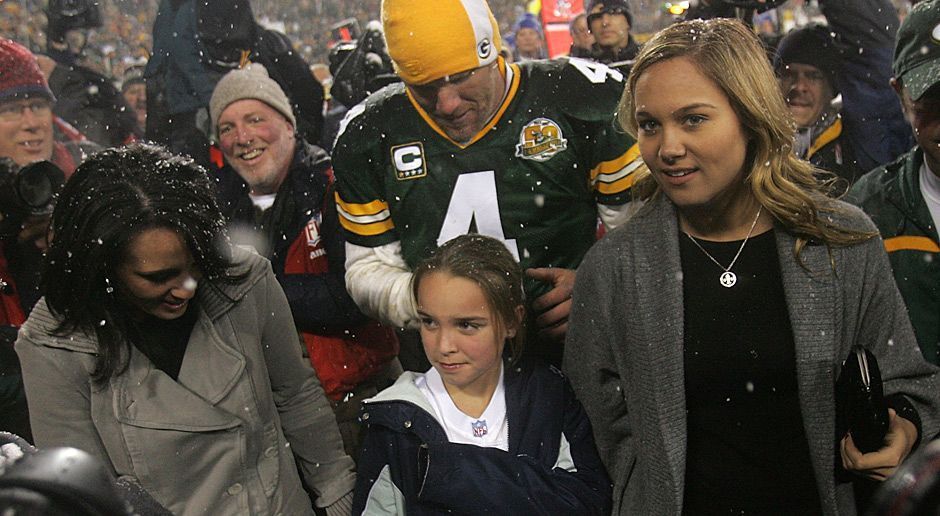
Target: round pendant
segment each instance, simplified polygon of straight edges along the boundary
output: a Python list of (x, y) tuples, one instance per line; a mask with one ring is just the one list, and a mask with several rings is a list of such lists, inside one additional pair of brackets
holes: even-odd
[(737, 280), (736, 276), (733, 272), (727, 271), (722, 273), (720, 277), (720, 283), (725, 287), (729, 288), (735, 285)]

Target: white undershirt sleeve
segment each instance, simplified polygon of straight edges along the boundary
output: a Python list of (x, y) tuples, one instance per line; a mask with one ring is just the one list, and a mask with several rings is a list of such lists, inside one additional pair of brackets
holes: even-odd
[(621, 225), (630, 219), (643, 205), (643, 201), (632, 201), (619, 205), (615, 205), (597, 204), (598, 215), (605, 227), (608, 231)]
[(403, 258), (399, 240), (379, 247), (365, 247), (346, 242), (346, 270), (345, 279), (347, 291), (364, 313), (385, 323), (398, 327), (415, 329), (419, 327), (416, 308), (411, 291), (412, 273)]

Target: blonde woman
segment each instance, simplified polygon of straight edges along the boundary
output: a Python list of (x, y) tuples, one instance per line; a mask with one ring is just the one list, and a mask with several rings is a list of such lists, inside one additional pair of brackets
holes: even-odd
[[(619, 107), (619, 123), (636, 137), (649, 171), (636, 185), (646, 205), (632, 221), (596, 244), (579, 268), (564, 365), (592, 421), (598, 446), (614, 483), (614, 508), (621, 513), (854, 514), (851, 483), (836, 478), (836, 465), (872, 479), (886, 479), (921, 438), (937, 434), (938, 381), (935, 368), (923, 362), (874, 225), (858, 209), (826, 198), (808, 163), (795, 159), (791, 151), (793, 124), (760, 43), (751, 30), (733, 19), (681, 22), (657, 34), (640, 52)], [(864, 346), (879, 358), (891, 421), (884, 448), (870, 454), (859, 453), (850, 435), (836, 435), (834, 387), (843, 361), (854, 345)]]

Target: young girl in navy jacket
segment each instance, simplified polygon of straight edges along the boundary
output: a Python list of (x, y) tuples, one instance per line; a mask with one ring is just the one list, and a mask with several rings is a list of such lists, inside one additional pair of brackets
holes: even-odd
[(359, 475), (355, 492), (354, 514), (415, 514), (488, 512), (510, 514), (607, 514), (610, 510), (611, 486), (595, 447), (589, 420), (563, 375), (552, 367), (518, 360), (523, 345), (525, 313), (521, 270), (501, 241), (478, 235), (463, 235), (443, 245), (414, 271), (413, 289), (421, 322), (421, 338), (432, 368), (424, 374), (405, 372), (393, 386), (363, 404), (361, 419), (369, 427), (359, 463)]

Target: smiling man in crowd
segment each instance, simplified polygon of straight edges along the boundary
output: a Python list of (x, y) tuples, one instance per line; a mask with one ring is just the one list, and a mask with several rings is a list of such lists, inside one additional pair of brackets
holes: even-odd
[(396, 379), (401, 368), (395, 359), (398, 343), (393, 331), (365, 318), (347, 293), (344, 282), (344, 242), (332, 198), (332, 172), (329, 158), (324, 150), (307, 142), (296, 132), (296, 118), (287, 96), (262, 65), (255, 63), (225, 75), (217, 84), (210, 101), (210, 115), (227, 165), (219, 173), (219, 198), (223, 211), (230, 221), (231, 237), (236, 244), (250, 245), (271, 261), (273, 270), (286, 295), (312, 364), (333, 407), (348, 454), (357, 458), (361, 427), (357, 423), (359, 400), (373, 395)]

